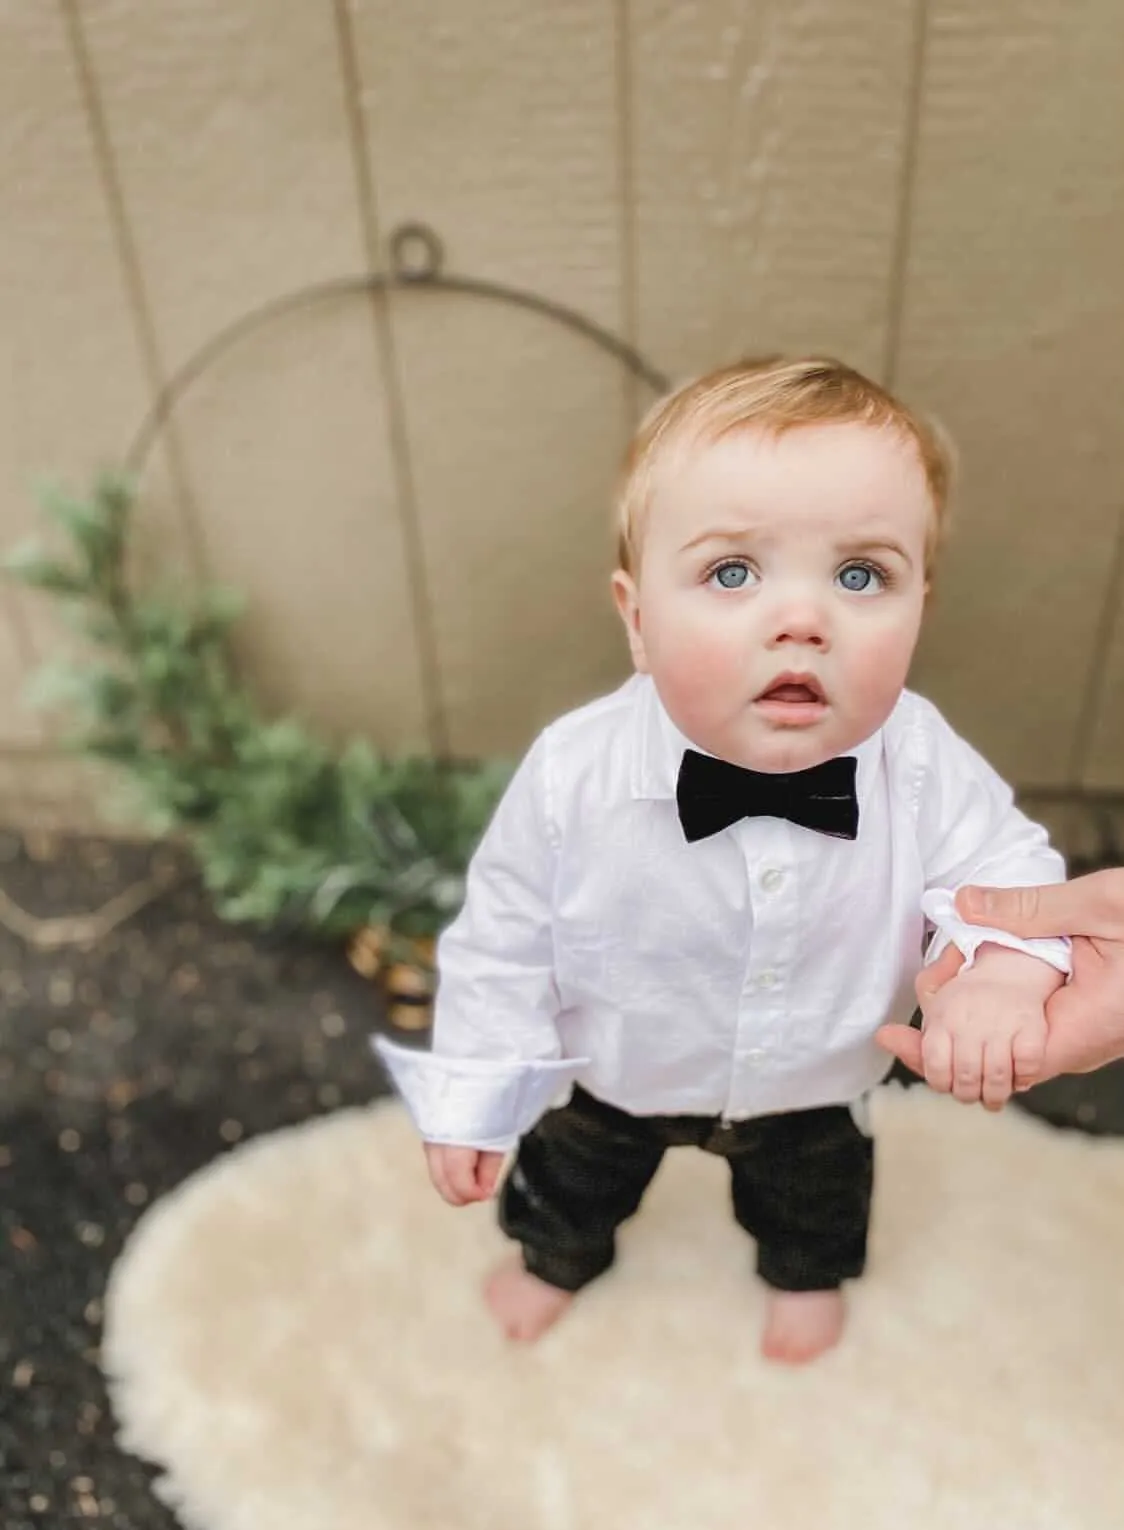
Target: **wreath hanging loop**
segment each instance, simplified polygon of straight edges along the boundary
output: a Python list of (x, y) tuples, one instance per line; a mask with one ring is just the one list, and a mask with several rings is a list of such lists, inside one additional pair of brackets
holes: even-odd
[(130, 443), (123, 460), (126, 473), (140, 479), (155, 444), (182, 397), (211, 364), (251, 334), (290, 314), (348, 296), (385, 292), (394, 288), (455, 294), (504, 304), (535, 313), (580, 335), (616, 360), (657, 395), (669, 391), (670, 379), (634, 346), (572, 307), (514, 285), (447, 272), (443, 240), (431, 226), (421, 221), (408, 221), (396, 226), (388, 238), (389, 270), (344, 276), (305, 285), (243, 314), (208, 339), (182, 363), (162, 387)]
[(391, 234), (388, 245), (392, 271), (396, 279), (403, 283), (433, 282), (439, 278), (444, 262), (444, 247), (437, 233), (428, 225), (418, 222), (409, 222), (398, 226)]

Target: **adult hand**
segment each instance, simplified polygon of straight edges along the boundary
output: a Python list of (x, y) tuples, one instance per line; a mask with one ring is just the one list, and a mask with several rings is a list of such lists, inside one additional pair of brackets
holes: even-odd
[[(1087, 1072), (1124, 1057), (1124, 868), (1110, 868), (1063, 883), (1039, 887), (961, 889), (955, 901), (959, 914), (968, 922), (999, 928), (1024, 938), (1066, 935), (1071, 938), (1073, 970), (1070, 980), (1050, 997), (1045, 1006), (1049, 1032), (1038, 1083), (1061, 1074)], [(915, 1072), (923, 1072), (921, 1034), (907, 1026), (889, 1025), (877, 1032), (878, 1042)], [(963, 959), (957, 948), (948, 947), (939, 960), (920, 974), (915, 988), (922, 1008), (958, 971)]]

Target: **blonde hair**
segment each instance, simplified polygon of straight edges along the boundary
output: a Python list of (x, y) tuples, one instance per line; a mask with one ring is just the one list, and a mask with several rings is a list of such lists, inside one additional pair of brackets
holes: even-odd
[(851, 422), (892, 430), (916, 447), (934, 507), (926, 549), (926, 573), (930, 569), (947, 521), (953, 462), (952, 446), (939, 426), (908, 409), (882, 387), (834, 358), (790, 359), (774, 356), (740, 362), (709, 373), (683, 386), (658, 402), (643, 420), (626, 456), (616, 500), (619, 566), (627, 572), (635, 573), (642, 530), (661, 469), (676, 448), (712, 445), (738, 430), (757, 427), (778, 435), (798, 427)]

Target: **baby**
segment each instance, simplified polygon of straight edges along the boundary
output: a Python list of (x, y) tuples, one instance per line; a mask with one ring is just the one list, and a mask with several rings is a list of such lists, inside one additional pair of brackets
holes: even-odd
[(655, 406), (632, 444), (619, 496), (619, 566), (611, 580), (636, 672), (619, 690), (550, 724), (525, 756), (472, 862), (463, 910), (441, 938), (432, 1051), (375, 1042), (422, 1135), (433, 1185), (454, 1206), (492, 1197), (506, 1153), (516, 1151), (500, 1196), (500, 1225), (522, 1250), (490, 1276), (486, 1302), (508, 1336), (533, 1340), (561, 1316), (578, 1290), (611, 1266), (616, 1228), (635, 1211), (668, 1146), (693, 1145), (728, 1160), (735, 1218), (757, 1243), (757, 1270), (767, 1289), (763, 1352), (790, 1363), (808, 1360), (837, 1342), (844, 1324), (843, 1284), (863, 1271), (874, 1162), (865, 1102), (891, 1064), (875, 1038), (883, 1023), (909, 1020), (918, 971), (952, 940), (967, 955), (963, 969), (927, 1007), (922, 1041), (926, 1078), (934, 1087), (995, 1108), (1035, 1077), (1045, 1039), (1044, 1003), (1069, 970), (1065, 941), (1027, 941), (960, 922), (951, 899), (961, 883), (1028, 884), (1062, 880), (1064, 865), (994, 771), (905, 682), (917, 639), (948, 493), (948, 459), (934, 430), (873, 382), (834, 360), (770, 360), (732, 366), (689, 384)]

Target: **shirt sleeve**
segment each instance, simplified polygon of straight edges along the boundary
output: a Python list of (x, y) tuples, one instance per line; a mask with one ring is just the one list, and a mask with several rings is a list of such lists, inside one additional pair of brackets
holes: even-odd
[(918, 825), (926, 888), (921, 908), (936, 930), (925, 959), (933, 963), (950, 942), (958, 946), (970, 967), (980, 945), (991, 942), (1033, 955), (1066, 974), (1070, 971), (1070, 942), (1065, 939), (1022, 939), (1007, 932), (965, 922), (955, 911), (954, 893), (963, 885), (1021, 886), (1057, 883), (1065, 879), (1065, 860), (1049, 845), (1047, 833), (1015, 807), (1012, 789), (972, 747), (958, 736), (931, 705), (923, 702), (919, 722), (922, 763), (919, 782)]
[(545, 734), (537, 741), (513, 777), (470, 864), (462, 910), (438, 940), (436, 991), (432, 1049), (425, 1053), (378, 1037), (373, 1043), (423, 1138), (432, 1142), (503, 1151), (509, 1149), (567, 1089), (588, 1058), (564, 1058), (556, 1021), (559, 1005), (554, 973), (552, 911), (556, 842), (549, 814)]

